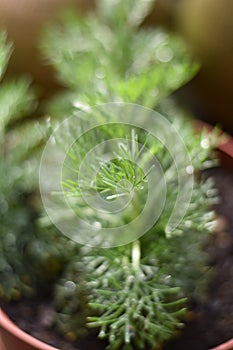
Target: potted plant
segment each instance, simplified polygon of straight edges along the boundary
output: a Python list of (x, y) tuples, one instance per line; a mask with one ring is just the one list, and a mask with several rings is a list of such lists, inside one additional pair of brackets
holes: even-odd
[[(86, 317), (90, 327), (98, 327), (100, 338), (107, 338), (110, 349), (127, 349), (159, 346), (173, 334), (177, 333), (188, 316), (186, 297), (191, 294), (196, 298), (202, 297), (208, 268), (202, 247), (215, 220), (214, 213), (209, 209), (216, 199), (212, 183), (200, 175), (200, 171), (209, 166), (210, 152), (215, 145), (216, 134), (201, 133), (195, 134), (191, 122), (168, 100), (162, 103), (161, 99), (187, 80), (197, 69), (196, 64), (192, 65), (181, 43), (161, 32), (136, 32), (141, 7), (130, 12), (132, 3), (128, 1), (109, 5), (108, 1), (101, 1), (99, 19), (93, 16), (77, 19), (71, 14), (66, 14), (69, 24), (63, 29), (50, 30), (47, 39), (47, 54), (58, 69), (59, 75), (69, 87), (69, 91), (50, 102), (51, 124), (52, 135), (44, 150), (40, 170), (40, 183), (43, 202), (48, 215), (39, 220), (43, 232), (49, 229), (55, 242), (58, 237), (53, 226), (49, 225), (50, 220), (66, 235), (80, 244), (73, 244), (63, 262), (63, 268), (54, 288), (54, 302), (57, 308), (56, 323), (62, 331), (72, 339), (86, 332)], [(4, 344), (9, 347), (6, 336), (8, 329), (6, 322), (2, 332)], [(62, 234), (60, 250), (64, 252), (64, 244), (69, 247), (68, 241)], [(42, 343), (33, 346), (43, 350)], [(147, 109), (156, 106), (157, 112)]]

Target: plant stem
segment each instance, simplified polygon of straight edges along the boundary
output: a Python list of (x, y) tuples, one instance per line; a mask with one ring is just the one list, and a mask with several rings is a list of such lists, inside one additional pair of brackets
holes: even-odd
[(132, 263), (133, 267), (135, 270), (136, 271), (138, 270), (140, 263), (141, 250), (140, 246), (140, 242), (141, 241), (137, 240), (132, 243)]
[[(140, 240), (136, 239), (132, 244), (131, 256), (132, 258), (132, 264), (135, 271), (138, 271), (140, 263), (141, 253)], [(134, 195), (132, 199), (132, 204), (134, 211), (136, 215), (140, 215), (140, 213), (139, 200), (136, 192), (134, 192)]]

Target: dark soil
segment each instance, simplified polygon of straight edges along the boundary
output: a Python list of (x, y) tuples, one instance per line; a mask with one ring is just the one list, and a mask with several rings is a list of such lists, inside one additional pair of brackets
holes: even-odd
[[(165, 345), (163, 350), (206, 350), (223, 342), (233, 337), (233, 174), (221, 168), (207, 170), (207, 175), (213, 177), (220, 194), (220, 202), (216, 207), (216, 211), (218, 215), (218, 224), (215, 233), (213, 234), (207, 247), (210, 259), (210, 263), (213, 268), (213, 276), (208, 289), (208, 296), (205, 302), (192, 304), (192, 319), (187, 324), (182, 334)], [(87, 339), (79, 340), (74, 343), (69, 342), (63, 339), (52, 327), (53, 309), (47, 300), (35, 299), (22, 302), (16, 302), (2, 305), (7, 314), (23, 329), (34, 336), (62, 350), (103, 350), (105, 347), (105, 343), (96, 339), (95, 334), (91, 334)]]

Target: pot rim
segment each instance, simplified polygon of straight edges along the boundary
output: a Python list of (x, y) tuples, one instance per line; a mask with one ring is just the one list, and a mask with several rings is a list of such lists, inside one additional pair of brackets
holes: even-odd
[[(219, 150), (225, 153), (232, 158), (233, 158), (233, 136), (232, 136), (228, 133), (224, 131), (221, 131), (220, 134), (224, 136), (223, 142), (218, 145), (217, 148)], [(194, 127), (197, 131), (206, 130), (211, 132), (215, 127), (201, 120), (196, 120), (194, 123)]]
[(218, 146), (218, 149), (226, 154), (230, 157), (233, 158), (233, 137), (232, 137), (228, 134), (226, 134), (226, 138), (225, 142), (224, 142)]
[(232, 350), (233, 348), (233, 338), (215, 347), (210, 349), (211, 350)]
[[(1, 321), (0, 328), (1, 330), (1, 328), (12, 334), (17, 338), (22, 340), (28, 344), (41, 350), (58, 350), (60, 349), (51, 346), (39, 340), (20, 329), (18, 326), (16, 326), (14, 322), (10, 320), (10, 319), (0, 307), (0, 317)], [(216, 347), (209, 349), (212, 350), (232, 350), (233, 348), (233, 338), (221, 344)]]
[(0, 321), (1, 319), (0, 326), (0, 330), (2, 329), (9, 333), (13, 334), (16, 338), (21, 340), (23, 341), (34, 348), (37, 348), (41, 350), (58, 350), (60, 349), (51, 346), (41, 341), (25, 332), (21, 329), (6, 315), (4, 311), (0, 308)]

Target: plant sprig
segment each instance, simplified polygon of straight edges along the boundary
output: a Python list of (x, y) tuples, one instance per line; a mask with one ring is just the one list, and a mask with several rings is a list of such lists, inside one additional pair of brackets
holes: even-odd
[[(100, 327), (99, 338), (109, 338), (109, 349), (117, 349), (127, 344), (132, 348), (144, 349), (146, 344), (153, 346), (156, 338), (157, 344), (170, 337), (174, 330), (183, 326), (181, 320), (185, 313), (184, 305), (187, 299), (179, 297), (179, 288), (174, 288), (158, 283), (158, 277), (159, 273), (156, 267), (151, 266), (141, 265), (135, 270), (134, 265), (128, 261), (124, 256), (118, 266), (110, 267), (106, 270), (105, 279), (97, 275), (96, 278), (98, 285), (91, 296), (94, 301), (89, 303), (90, 307), (102, 314), (100, 316), (88, 317), (88, 327)], [(99, 267), (106, 264), (105, 259)], [(96, 274), (92, 272), (92, 279)]]

